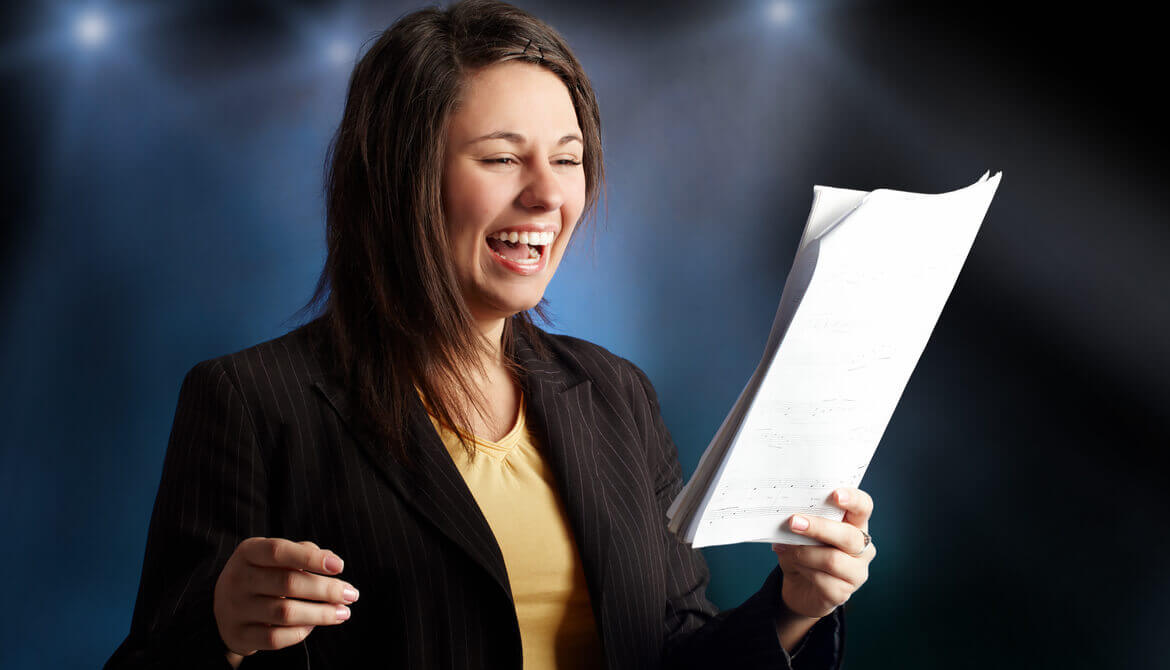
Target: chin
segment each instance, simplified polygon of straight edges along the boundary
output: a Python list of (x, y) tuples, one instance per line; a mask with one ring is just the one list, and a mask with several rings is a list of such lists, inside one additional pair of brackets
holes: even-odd
[(477, 319), (509, 318), (521, 312), (531, 309), (537, 305), (543, 297), (543, 285), (538, 292), (535, 287), (526, 287), (530, 290), (516, 290), (518, 287), (509, 287), (495, 286), (496, 291), (472, 291), (464, 294), (468, 297), (468, 306)]
[(544, 295), (539, 295), (532, 299), (513, 299), (506, 302), (502, 310), (506, 318), (508, 318), (522, 312), (532, 309), (538, 305)]

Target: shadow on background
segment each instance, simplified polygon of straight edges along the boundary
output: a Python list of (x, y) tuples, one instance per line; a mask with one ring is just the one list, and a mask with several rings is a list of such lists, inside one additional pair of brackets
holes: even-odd
[[(1166, 663), (1154, 640), (1168, 628), (1164, 476), (1156, 466), (1169, 434), (1166, 185), (1155, 152), (1162, 121), (1148, 98), (1155, 82), (1153, 22), (1134, 15), (1022, 15), (1010, 6), (955, 10), (876, 2), (653, 4), (521, 2), (564, 33), (593, 79), (602, 106), (609, 189), (597, 236), (579, 240), (549, 290), (558, 330), (591, 339), (640, 364), (654, 381), (688, 475), (759, 358), (815, 185), (939, 192), (966, 186), (989, 168), (1005, 175), (970, 257), (862, 484), (878, 501), (872, 531), (880, 551), (869, 582), (849, 604), (848, 667), (1149, 667)], [(0, 667), (15, 668), (100, 666), (128, 631), (151, 510), (180, 381), (194, 363), (280, 335), (311, 291), (323, 259), (321, 173), (326, 144), (339, 118), (348, 71), (363, 41), (417, 4), (187, 2), (36, 3), (0, 21), (0, 94), (3, 98), (5, 224), (0, 230), (2, 392), (4, 535), (15, 540), (3, 557), (10, 622), (0, 630)], [(775, 559), (766, 544), (704, 549), (713, 572), (709, 597), (732, 608), (758, 587)]]

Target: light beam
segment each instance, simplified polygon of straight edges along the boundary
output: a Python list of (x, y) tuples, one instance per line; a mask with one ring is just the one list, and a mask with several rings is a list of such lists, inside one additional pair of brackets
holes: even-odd
[(105, 42), (108, 36), (109, 28), (107, 20), (101, 13), (92, 10), (81, 14), (75, 25), (75, 35), (81, 45), (88, 48), (95, 48)]

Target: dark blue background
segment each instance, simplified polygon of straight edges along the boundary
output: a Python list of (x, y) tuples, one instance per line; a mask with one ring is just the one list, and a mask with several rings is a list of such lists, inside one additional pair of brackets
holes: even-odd
[[(1156, 149), (1166, 133), (1151, 96), (1164, 84), (1152, 19), (1107, 12), (1023, 16), (1013, 4), (942, 11), (937, 3), (791, 2), (787, 19), (769, 2), (643, 4), (520, 2), (562, 31), (590, 74), (601, 102), (609, 187), (596, 232), (579, 238), (548, 291), (559, 331), (591, 339), (640, 364), (656, 384), (687, 475), (758, 360), (816, 185), (940, 192), (968, 185), (987, 169), (1005, 173), (970, 257), (862, 484), (878, 501), (872, 529), (880, 550), (870, 580), (849, 603), (849, 667), (1168, 667), (1154, 637), (1168, 629), (1164, 473), (1156, 467), (1170, 432), (1167, 185)], [(283, 334), (312, 289), (323, 260), (322, 170), (327, 142), (339, 119), (348, 69), (363, 41), (417, 5), (404, 3), (128, 2), (45, 2), (12, 11), (0, 28), (4, 163), (0, 311), (0, 404), (4, 625), (0, 627), (0, 667), (11, 668), (100, 666), (128, 631), (151, 511), (180, 382), (193, 363)], [(713, 574), (709, 597), (731, 608), (757, 588), (776, 558), (765, 544), (705, 549)], [(80, 11), (97, 6), (109, 30), (104, 42), (86, 48), (75, 33)]]

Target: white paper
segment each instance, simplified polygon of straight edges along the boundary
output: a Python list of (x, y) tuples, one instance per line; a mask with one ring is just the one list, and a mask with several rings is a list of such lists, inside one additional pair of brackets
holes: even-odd
[(831, 492), (842, 486), (858, 486), (950, 293), (1000, 181), (1001, 173), (946, 194), (928, 195), (881, 189), (870, 192), (815, 186), (814, 203), (760, 364), (706, 451), (694, 476), (668, 511), (671, 529), (696, 547), (751, 541), (816, 544), (783, 528), (789, 516), (797, 512), (840, 520), (844, 512), (828, 503)]

